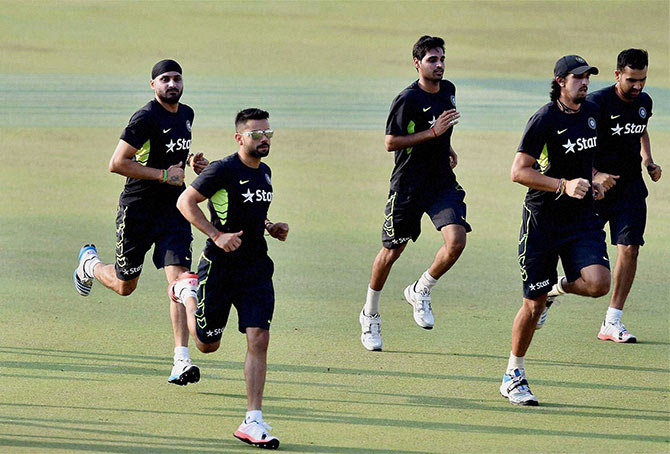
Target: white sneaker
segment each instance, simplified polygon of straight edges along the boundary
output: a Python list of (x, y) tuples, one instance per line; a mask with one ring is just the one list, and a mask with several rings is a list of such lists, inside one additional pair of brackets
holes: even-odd
[(404, 295), (407, 301), (413, 308), (413, 316), (416, 323), (421, 327), (425, 329), (432, 329), (434, 325), (434, 317), (432, 312), (430, 290), (424, 288), (419, 292), (415, 291), (416, 280), (414, 283), (409, 285), (404, 291)]
[(382, 351), (381, 325), (381, 318), (379, 314), (374, 314), (373, 316), (369, 316), (364, 313), (364, 309), (362, 309), (359, 316), (359, 320), (362, 332), (361, 337), (361, 342), (366, 349), (372, 351)]
[(560, 304), (559, 300), (555, 297), (549, 297), (548, 295), (545, 308), (537, 322), (535, 330), (538, 330), (542, 328), (546, 322), (549, 309), (553, 306), (554, 307)]
[(617, 343), (636, 343), (636, 336), (630, 333), (621, 321), (610, 323), (605, 320), (601, 326), (600, 330), (597, 336), (599, 340), (610, 340)]
[(500, 392), (502, 396), (508, 398), (511, 404), (529, 406), (538, 406), (538, 400), (534, 394), (531, 391), (525, 376), (525, 372), (519, 369), (515, 369), (511, 374), (505, 373), (500, 388)]
[(174, 361), (174, 363), (171, 374), (167, 382), (179, 385), (184, 386), (190, 383), (197, 383), (200, 378), (200, 372), (197, 366), (192, 364), (191, 358), (181, 358)]
[(251, 445), (259, 448), (272, 449), (277, 449), (279, 445), (279, 440), (275, 437), (270, 435), (269, 432), (273, 428), (263, 421), (260, 422), (253, 420), (249, 422), (245, 419), (235, 432), (233, 435), (240, 440)]
[(88, 296), (91, 291), (94, 277), (87, 274), (84, 269), (84, 264), (89, 260), (93, 258), (97, 258), (97, 251), (94, 245), (90, 244), (86, 244), (80, 250), (78, 256), (78, 265), (73, 274), (73, 279), (75, 290), (82, 296)]

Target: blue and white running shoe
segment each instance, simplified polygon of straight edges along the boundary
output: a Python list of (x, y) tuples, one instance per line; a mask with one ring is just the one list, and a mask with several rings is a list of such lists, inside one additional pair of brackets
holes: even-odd
[(92, 286), (94, 277), (87, 274), (84, 269), (84, 264), (89, 260), (93, 258), (97, 258), (97, 251), (94, 245), (88, 244), (82, 247), (79, 252), (78, 259), (79, 263), (73, 274), (73, 279), (75, 290), (82, 296), (89, 296)]
[(519, 369), (514, 369), (511, 374), (505, 373), (500, 388), (500, 392), (502, 396), (508, 398), (511, 404), (530, 406), (538, 406), (538, 400), (534, 394), (531, 391), (525, 376), (525, 372)]

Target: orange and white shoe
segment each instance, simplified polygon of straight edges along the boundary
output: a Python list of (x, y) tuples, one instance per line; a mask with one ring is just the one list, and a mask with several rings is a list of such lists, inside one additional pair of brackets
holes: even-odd
[(198, 279), (198, 275), (190, 271), (186, 271), (181, 273), (173, 283), (168, 286), (168, 295), (173, 302), (180, 304), (185, 304), (185, 297), (191, 296), (197, 299)]
[(269, 432), (273, 428), (263, 421), (259, 422), (255, 420), (247, 421), (246, 418), (234, 433), (234, 437), (246, 443), (259, 448), (268, 449), (277, 449), (279, 446), (279, 440), (275, 437), (270, 435)]
[(636, 337), (628, 331), (624, 324), (620, 320), (613, 323), (608, 322), (605, 320), (601, 326), (600, 330), (597, 336), (599, 340), (609, 340), (618, 343), (636, 343)]

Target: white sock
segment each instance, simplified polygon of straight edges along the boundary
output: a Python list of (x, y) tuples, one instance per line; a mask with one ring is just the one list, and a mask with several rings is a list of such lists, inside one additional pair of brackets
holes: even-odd
[(89, 259), (84, 262), (84, 266), (83, 267), (84, 271), (88, 276), (95, 277), (94, 273), (94, 269), (97, 264), (101, 263), (101, 261), (98, 257), (97, 255)]
[(174, 360), (183, 359), (190, 359), (187, 346), (179, 346), (174, 348)]
[(559, 277), (556, 284), (555, 285), (556, 291), (557, 289), (558, 294), (562, 295), (566, 293), (566, 292), (563, 288), (562, 283), (563, 285), (563, 278), (567, 284), (567, 280), (565, 277), (559, 276)]
[(428, 271), (425, 271), (418, 280), (415, 287), (415, 291), (420, 291), (420, 289), (425, 288), (430, 291), (436, 285), (438, 281), (430, 275)]
[(262, 411), (260, 410), (250, 410), (246, 412), (245, 423), (248, 423), (252, 421), (263, 422)]
[(608, 307), (606, 314), (606, 319), (605, 319), (607, 323), (615, 323), (621, 320), (622, 310), (616, 309), (617, 308)]
[(379, 291), (374, 290), (368, 287), (366, 301), (364, 308), (364, 314), (369, 315), (367, 316), (378, 314), (379, 312), (379, 303), (381, 294), (381, 290)]
[(525, 369), (525, 356), (518, 357), (514, 355), (510, 352), (510, 357), (508, 363), (507, 369), (507, 373), (510, 374), (515, 370), (513, 369), (519, 369), (523, 372)]

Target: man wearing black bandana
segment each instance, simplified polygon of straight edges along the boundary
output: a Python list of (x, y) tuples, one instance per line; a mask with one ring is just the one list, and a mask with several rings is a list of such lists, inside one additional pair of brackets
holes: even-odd
[[(535, 330), (542, 326), (547, 308), (559, 287), (561, 293), (571, 293), (594, 297), (605, 295), (609, 291), (610, 277), (605, 235), (595, 214), (594, 198), (602, 197), (602, 186), (592, 179), (594, 157), (598, 143), (597, 122), (599, 110), (595, 104), (585, 101), (591, 74), (598, 74), (598, 69), (588, 65), (584, 59), (576, 55), (568, 55), (558, 60), (555, 66), (550, 96), (551, 101), (536, 112), (529, 120), (513, 162), (511, 173), (512, 180), (529, 188), (524, 202), (519, 243), (519, 262), (523, 284), (523, 303), (514, 320), (512, 334), (512, 347), (507, 368), (500, 387), (500, 393), (515, 405), (538, 405), (538, 400), (529, 388), (525, 373), (525, 357)], [(558, 281), (557, 268), (559, 257), (566, 274), (562, 282)]]
[[(91, 244), (84, 245), (79, 252), (79, 264), (73, 276), (76, 291), (84, 297), (90, 293), (94, 279), (122, 296), (130, 295), (136, 288), (143, 265), (145, 254), (154, 246), (153, 261), (157, 269), (164, 268), (168, 284), (174, 282), (180, 274), (188, 270), (191, 264), (191, 234), (190, 225), (176, 208), (176, 201), (184, 189), (184, 169), (187, 162), (198, 175), (209, 163), (201, 154), (194, 155), (190, 152), (193, 111), (189, 106), (179, 103), (183, 90), (182, 68), (175, 60), (161, 60), (153, 66), (150, 83), (156, 96), (132, 116), (128, 125), (123, 132), (109, 164), (109, 171), (128, 177), (120, 197), (116, 225), (116, 264), (103, 264), (98, 257), (96, 247)], [(188, 352), (188, 331), (184, 307), (179, 304), (169, 304), (175, 342), (174, 366), (168, 382), (180, 385), (198, 382), (200, 370), (192, 364)]]

